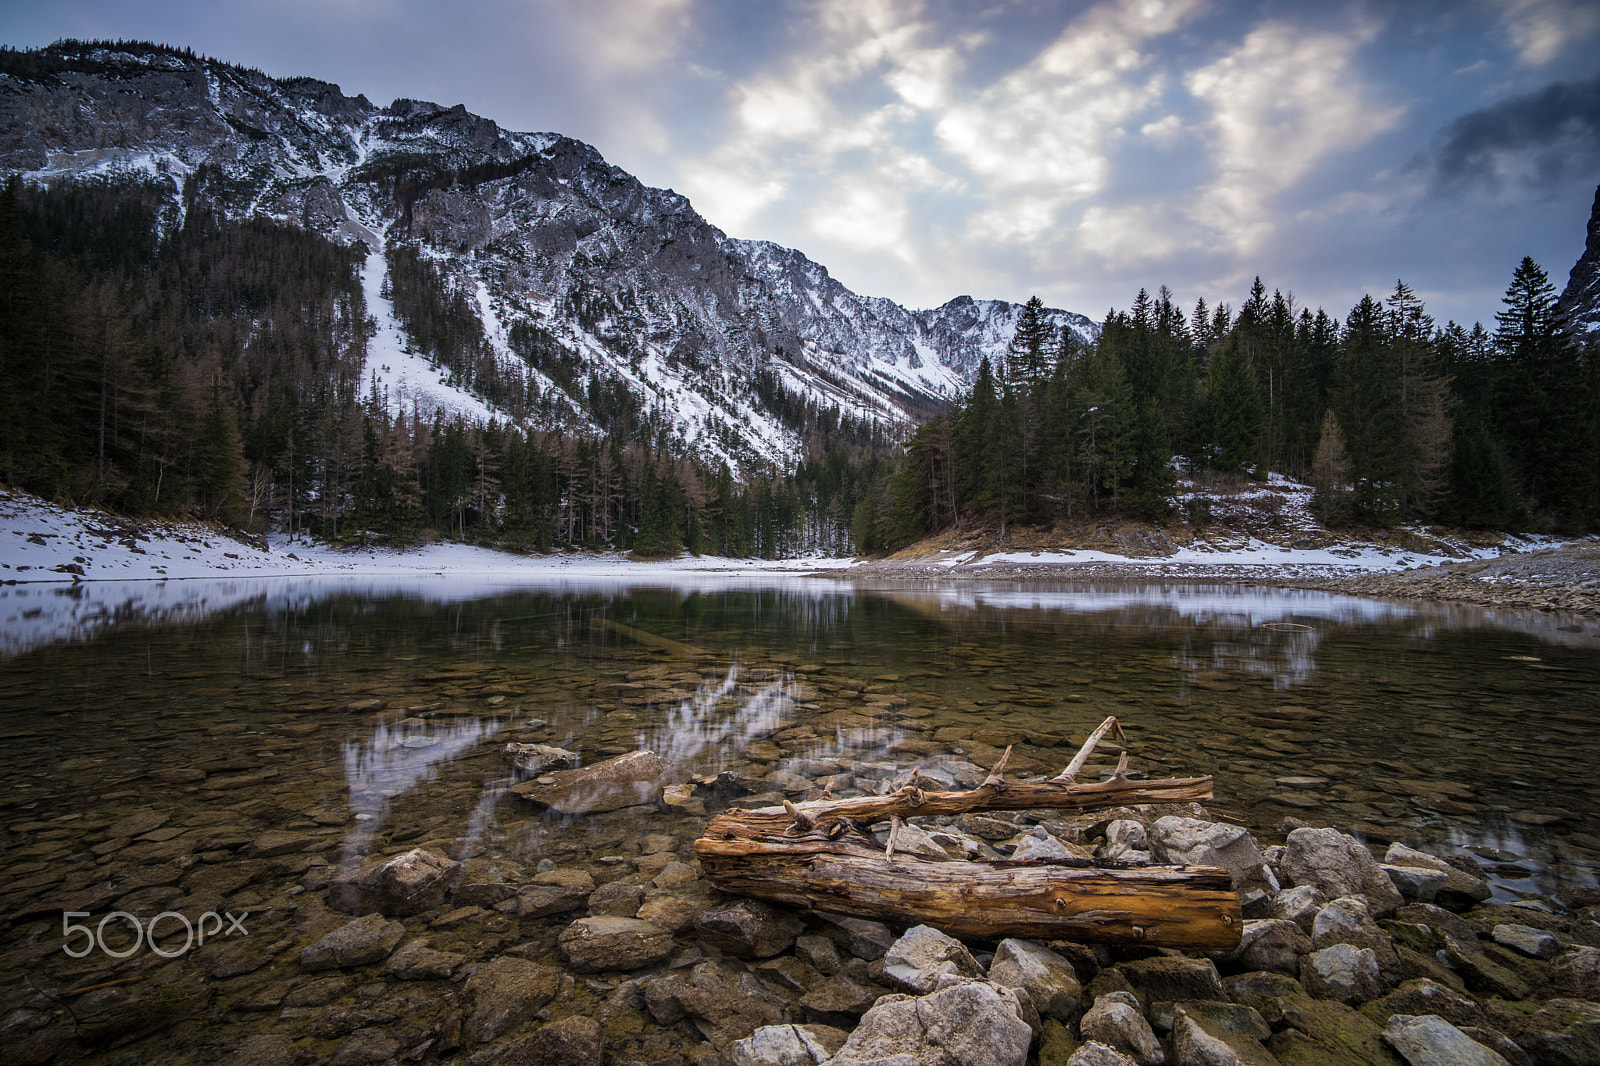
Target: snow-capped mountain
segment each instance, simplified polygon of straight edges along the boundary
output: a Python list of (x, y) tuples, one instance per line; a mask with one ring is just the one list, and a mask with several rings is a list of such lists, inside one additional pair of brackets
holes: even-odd
[[(462, 108), (403, 99), (383, 108), (313, 78), (280, 79), (163, 47), (66, 44), (15, 54), (0, 79), (0, 168), (43, 183), (125, 172), (149, 177), (171, 189), (171, 224), (198, 202), (233, 219), (264, 215), (368, 248), (363, 287), (377, 330), (368, 347), (365, 383), (394, 408), (455, 411), (479, 420), (500, 414), (483, 400), (452, 387), (419, 353), (394, 314), (385, 280), (391, 248), (413, 247), (473, 300), (496, 356), (511, 364), (517, 324), (536, 327), (578, 372), (626, 389), (672, 424), (685, 447), (734, 462), (791, 459), (799, 443), (772, 399), (781, 394), (888, 424), (914, 422), (971, 383), (981, 357), (1000, 358), (1012, 336), (1021, 304), (961, 297), (924, 312), (851, 292), (798, 250), (727, 237), (677, 193), (645, 186), (587, 145), (553, 133), (513, 133)], [(588, 417), (583, 392), (534, 368), (536, 381), (581, 425)], [(1051, 309), (1052, 324), (1091, 339), (1098, 327), (1082, 315)]]
[(1587, 229), (1586, 247), (1570, 272), (1568, 284), (1559, 299), (1558, 307), (1577, 334), (1588, 337), (1600, 337), (1600, 188), (1597, 188), (1595, 201)]

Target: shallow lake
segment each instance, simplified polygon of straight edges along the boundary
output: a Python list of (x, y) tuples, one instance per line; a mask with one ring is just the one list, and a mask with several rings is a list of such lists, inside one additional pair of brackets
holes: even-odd
[[(732, 769), (764, 802), (811, 797), (831, 777), (836, 793), (883, 791), (920, 766), (926, 780), (972, 786), (1011, 744), (1010, 776), (1059, 773), (1088, 732), (1112, 714), (1124, 725), (1132, 768), (1150, 777), (1215, 775), (1214, 816), (1251, 826), (1266, 844), (1280, 842), (1288, 817), (1357, 833), (1377, 851), (1394, 839), (1447, 854), (1469, 849), (1491, 870), (1499, 899), (1548, 895), (1569, 884), (1594, 884), (1600, 857), (1599, 629), (1593, 620), (1227, 586), (1058, 587), (968, 583), (867, 588), (829, 579), (678, 576), (658, 588), (598, 582), (534, 586), (484, 579), (305, 579), (0, 588), (0, 801), (6, 874), (0, 880), (0, 1015), (28, 1007), (29, 985), (60, 989), (132, 976), (173, 989), (205, 984), (242, 1023), (250, 996), (291, 971), (292, 912), (346, 860), (424, 845), (451, 852), (486, 877), (517, 883), (550, 868), (588, 870), (602, 882), (687, 864), (704, 817), (735, 797), (561, 819), (513, 794), (506, 742), (552, 743), (592, 761), (646, 747), (704, 777)], [(137, 917), (252, 912), (250, 942), (165, 957), (142, 948), (119, 962), (97, 949), (76, 960), (64, 951), (62, 912), (89, 913), (92, 925), (114, 909)], [(525, 919), (495, 934), (507, 945), (551, 936), (572, 916)], [(1106, 743), (1079, 779), (1109, 773), (1122, 745)], [(113, 921), (101, 934), (115, 951), (134, 944), (133, 930)], [(161, 943), (183, 942), (183, 929), (170, 919)]]

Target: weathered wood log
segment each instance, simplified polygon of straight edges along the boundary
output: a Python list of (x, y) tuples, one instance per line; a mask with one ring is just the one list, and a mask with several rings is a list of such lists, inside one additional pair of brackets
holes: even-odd
[(889, 858), (875, 839), (852, 824), (834, 833), (820, 827), (793, 836), (778, 828), (776, 837), (739, 824), (737, 811), (717, 816), (694, 847), (709, 880), (722, 891), (801, 907), (898, 924), (927, 924), (957, 937), (1063, 939), (1197, 950), (1228, 950), (1238, 945), (1242, 924), (1239, 901), (1227, 870), (1215, 867), (1097, 863), (1088, 860), (967, 862), (928, 860), (901, 852)]
[(712, 657), (706, 650), (648, 632), (611, 619), (601, 619), (601, 624), (610, 631), (618, 635), (652, 649), (665, 652), (684, 659), (703, 659)]
[[(1046, 781), (1007, 783), (1002, 776), (1010, 748), (981, 785), (965, 791), (926, 791), (917, 787), (916, 773), (899, 789), (885, 796), (827, 799), (750, 811), (732, 808), (712, 818), (694, 848), (707, 877), (722, 891), (841, 914), (903, 924), (925, 923), (957, 937), (1067, 939), (1195, 950), (1228, 950), (1238, 945), (1242, 926), (1239, 900), (1227, 871), (1216, 867), (1147, 865), (1081, 860), (933, 861), (894, 850), (898, 827), (912, 816), (957, 814), (985, 810), (1060, 809), (1089, 810), (1131, 804), (1191, 802), (1212, 797), (1211, 777), (1148, 781), (1128, 779), (1125, 752), (1111, 780), (1079, 785), (1073, 777), (1106, 732), (1121, 732), (1114, 717), (1103, 722), (1060, 776)], [(884, 819), (892, 822), (887, 848), (866, 830)]]

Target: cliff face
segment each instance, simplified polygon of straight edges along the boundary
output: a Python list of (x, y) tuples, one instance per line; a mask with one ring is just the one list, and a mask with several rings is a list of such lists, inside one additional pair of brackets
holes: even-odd
[(1595, 201), (1588, 224), (1586, 248), (1572, 268), (1568, 283), (1559, 300), (1559, 309), (1580, 336), (1600, 337), (1600, 188), (1597, 188)]
[[(515, 361), (506, 337), (516, 322), (535, 324), (567, 349), (580, 374), (621, 384), (670, 421), (686, 447), (734, 461), (792, 458), (799, 443), (771, 403), (772, 383), (793, 396), (881, 422), (913, 421), (969, 384), (982, 357), (999, 358), (1010, 340), (1021, 305), (961, 297), (928, 312), (853, 293), (797, 250), (728, 238), (674, 191), (647, 187), (582, 143), (552, 133), (516, 133), (458, 107), (401, 99), (384, 108), (313, 78), (281, 80), (166, 48), (66, 46), (14, 54), (0, 77), (0, 168), (40, 183), (126, 175), (156, 182), (169, 191), (174, 222), (198, 203), (233, 218), (266, 216), (371, 248), (368, 272), (385, 271), (384, 251), (398, 244), (415, 246), (466, 293), (475, 293), (487, 335), (503, 359)], [(1081, 315), (1052, 309), (1052, 321), (1088, 340), (1097, 327)], [(583, 391), (568, 386), (568, 414), (580, 425), (587, 417)], [(374, 365), (367, 383), (386, 389), (393, 383)], [(381, 277), (370, 277), (367, 291), (380, 292)], [(531, 371), (549, 390), (561, 387)]]

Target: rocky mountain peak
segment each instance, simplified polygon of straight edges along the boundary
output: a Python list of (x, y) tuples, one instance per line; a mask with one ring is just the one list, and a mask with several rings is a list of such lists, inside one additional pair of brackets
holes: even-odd
[(1600, 187), (1597, 187), (1595, 200), (1588, 224), (1586, 246), (1570, 272), (1568, 284), (1559, 298), (1558, 308), (1578, 334), (1588, 336), (1600, 336)]
[[(448, 386), (393, 369), (433, 357), (423, 341), (405, 334), (385, 293), (395, 253), (420, 256), (481, 319), (484, 344), (546, 401), (540, 409), (574, 429), (590, 421), (595, 390), (626, 393), (673, 429), (684, 447), (733, 464), (794, 458), (800, 444), (789, 421), (801, 407), (832, 407), (861, 421), (907, 424), (936, 409), (969, 385), (983, 356), (998, 357), (1010, 342), (1021, 304), (961, 296), (934, 310), (912, 311), (888, 299), (858, 295), (797, 249), (727, 237), (675, 191), (648, 187), (586, 144), (554, 133), (516, 133), (464, 108), (402, 97), (381, 108), (315, 77), (281, 79), (167, 46), (63, 42), (48, 49), (8, 53), (0, 63), (0, 168), (41, 184), (115, 174), (164, 188), (177, 212), (200, 205), (226, 218), (267, 217), (369, 249), (364, 287), (381, 336), (404, 337), (410, 351), (369, 352), (367, 386), (407, 409), (439, 406), (475, 414), (488, 410), (481, 398), (448, 399)], [(1097, 327), (1082, 315), (1052, 309), (1052, 323), (1090, 339)], [(510, 342), (519, 327), (536, 330), (544, 353), (536, 360)]]

